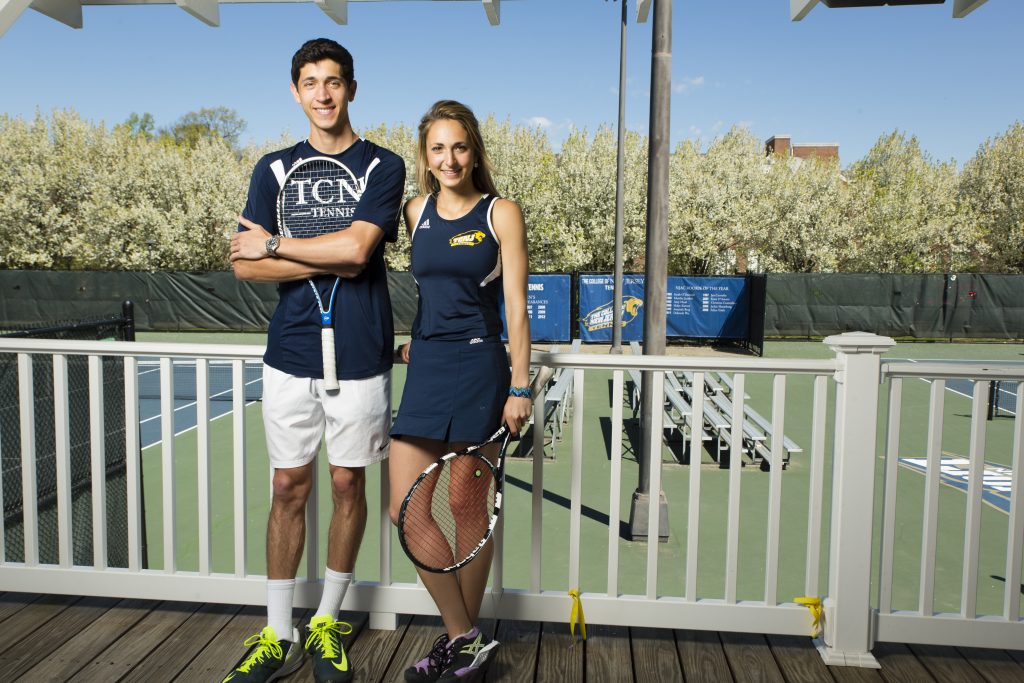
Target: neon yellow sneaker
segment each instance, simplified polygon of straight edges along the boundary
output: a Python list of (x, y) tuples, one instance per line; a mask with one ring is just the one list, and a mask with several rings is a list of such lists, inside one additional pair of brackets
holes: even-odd
[(244, 641), (244, 645), (251, 647), (221, 683), (264, 683), (284, 677), (295, 671), (302, 664), (302, 650), (298, 646), (299, 635), (297, 629), (292, 629), (292, 640), (278, 639), (273, 627), (267, 626), (259, 633), (252, 636)]
[(347, 657), (341, 637), (352, 633), (352, 626), (346, 622), (335, 620), (331, 615), (316, 615), (304, 629), (305, 638), (304, 648), (311, 655), (314, 680), (318, 683), (347, 683), (353, 680), (354, 670)]

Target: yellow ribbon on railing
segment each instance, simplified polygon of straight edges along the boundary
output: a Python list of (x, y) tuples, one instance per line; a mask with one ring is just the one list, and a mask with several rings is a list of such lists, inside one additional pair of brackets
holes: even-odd
[(578, 620), (581, 636), (584, 641), (586, 640), (586, 627), (583, 609), (580, 594), (578, 589), (573, 589), (567, 592), (572, 599), (572, 605), (569, 623), (570, 627), (570, 632), (573, 637), (575, 643), (575, 627)]
[(817, 597), (807, 596), (794, 598), (795, 603), (806, 607), (810, 610), (813, 617), (812, 630), (811, 637), (817, 637), (822, 631), (823, 609), (821, 599)]

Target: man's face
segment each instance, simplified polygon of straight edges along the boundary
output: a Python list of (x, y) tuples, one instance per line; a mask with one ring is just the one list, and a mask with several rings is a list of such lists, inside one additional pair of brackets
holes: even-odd
[(348, 103), (354, 99), (356, 90), (356, 81), (346, 82), (342, 76), (340, 65), (332, 60), (327, 59), (314, 63), (308, 63), (301, 67), (297, 84), (292, 84), (293, 94), (314, 127), (327, 132), (336, 132), (348, 122)]

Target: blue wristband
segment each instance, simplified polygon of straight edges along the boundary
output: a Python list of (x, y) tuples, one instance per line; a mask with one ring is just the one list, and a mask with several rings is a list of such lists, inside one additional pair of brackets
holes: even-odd
[(513, 397), (532, 398), (531, 388), (528, 386), (518, 387), (514, 386), (510, 386), (508, 391), (508, 395)]

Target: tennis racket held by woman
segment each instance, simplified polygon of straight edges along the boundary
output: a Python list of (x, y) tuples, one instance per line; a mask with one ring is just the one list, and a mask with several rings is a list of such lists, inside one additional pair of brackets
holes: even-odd
[[(501, 511), (505, 454), (512, 434), (504, 424), (485, 441), (444, 455), (425, 469), (416, 479), (402, 503), (398, 521), (399, 538), (403, 548), (414, 564), (427, 571), (439, 573), (452, 572), (466, 565), (476, 557), (491, 537)], [(485, 447), (500, 442), (500, 447), (495, 463), (483, 454)]]

